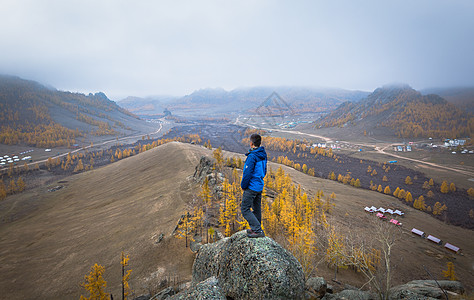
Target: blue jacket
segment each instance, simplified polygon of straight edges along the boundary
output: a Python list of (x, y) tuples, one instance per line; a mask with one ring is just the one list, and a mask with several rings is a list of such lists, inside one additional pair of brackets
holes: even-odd
[(265, 177), (267, 170), (267, 155), (263, 146), (258, 148), (250, 151), (246, 154), (247, 158), (245, 162), (241, 184), (241, 189), (248, 189), (252, 190), (256, 192), (260, 192), (263, 190), (264, 182), (263, 178)]

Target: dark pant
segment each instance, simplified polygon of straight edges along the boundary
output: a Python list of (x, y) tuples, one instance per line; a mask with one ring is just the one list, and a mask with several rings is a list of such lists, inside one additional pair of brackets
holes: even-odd
[(241, 211), (243, 216), (249, 224), (250, 228), (255, 232), (259, 232), (262, 231), (261, 224), (261, 192), (257, 192), (249, 189), (245, 189), (243, 193), (242, 201), (241, 206)]

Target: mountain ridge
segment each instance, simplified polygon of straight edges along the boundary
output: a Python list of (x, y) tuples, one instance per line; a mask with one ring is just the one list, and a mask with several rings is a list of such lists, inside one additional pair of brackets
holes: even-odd
[[(159, 105), (168, 107), (171, 111), (182, 109), (216, 110), (220, 112), (241, 111), (250, 111), (255, 109), (260, 105), (274, 92), (278, 93), (285, 102), (290, 105), (295, 112), (313, 112), (330, 110), (335, 108), (341, 103), (347, 100), (358, 101), (368, 95), (368, 92), (360, 91), (354, 91), (332, 88), (284, 87), (286, 86), (274, 87), (242, 87), (227, 91), (221, 88), (206, 88), (197, 90), (190, 94), (172, 99), (169, 97)], [(118, 104), (127, 109), (133, 110), (133, 105), (144, 107), (145, 103), (150, 105), (149, 99), (141, 98), (141, 104), (129, 104), (125, 99), (118, 101)], [(156, 114), (158, 111), (150, 109), (134, 110), (139, 115)]]
[(139, 121), (138, 117), (111, 101), (103, 92), (84, 94), (61, 91), (34, 81), (23, 79), (19, 77), (6, 75), (0, 75), (0, 143), (9, 145), (24, 144), (32, 146), (43, 147), (69, 146), (76, 143), (76, 139), (88, 135), (96, 136), (128, 134), (137, 130), (133, 128), (142, 128), (145, 122)]
[(472, 114), (462, 110), (438, 95), (433, 94), (423, 95), (406, 84), (402, 86), (386, 86), (379, 88), (358, 103), (350, 102), (345, 102), (332, 112), (315, 122), (316, 128), (329, 127), (362, 127), (367, 131), (381, 127), (393, 130), (398, 137), (435, 137), (444, 138), (471, 137), (474, 130), (474, 118)]

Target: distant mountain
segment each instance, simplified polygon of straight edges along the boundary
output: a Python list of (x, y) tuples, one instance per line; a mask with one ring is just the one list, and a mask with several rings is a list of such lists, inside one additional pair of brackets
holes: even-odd
[[(361, 91), (352, 91), (340, 89), (321, 89), (298, 87), (252, 87), (250, 88), (240, 88), (229, 91), (220, 88), (214, 89), (201, 89), (180, 98), (172, 99), (166, 99), (166, 105), (171, 111), (176, 110), (197, 110), (210, 113), (219, 112), (219, 113), (253, 111), (263, 104), (272, 93), (276, 92), (281, 98), (280, 104), (283, 102), (295, 112), (299, 113), (304, 112), (318, 112), (329, 111), (336, 108), (340, 104), (345, 101), (358, 101), (366, 97), (369, 93)], [(118, 104), (140, 115), (147, 111), (144, 108), (156, 111), (155, 107), (164, 107), (159, 99), (143, 99), (131, 98), (136, 102), (132, 104), (129, 98), (118, 102)]]
[(0, 75), (0, 143), (9, 145), (18, 144), (26, 144), (39, 147), (51, 147), (72, 145), (76, 142), (76, 138), (88, 135), (98, 136), (107, 135), (128, 134), (135, 130), (134, 126), (141, 126), (138, 117), (119, 106), (114, 102), (108, 99), (104, 93), (98, 93), (86, 95), (78, 93), (59, 91), (53, 88), (44, 86), (36, 82), (22, 79), (17, 77)]
[(455, 105), (472, 113), (474, 113), (474, 87), (453, 87), (451, 88), (434, 88), (422, 90), (421, 91), (424, 95), (429, 94), (436, 94), (442, 97), (451, 103)]
[(332, 112), (316, 122), (317, 127), (357, 127), (369, 131), (375, 128), (386, 128), (400, 137), (438, 137), (443, 138), (470, 137), (474, 130), (474, 118), (472, 114), (459, 108), (437, 95), (432, 94), (424, 95), (406, 85), (391, 85), (376, 89), (373, 93), (357, 103), (351, 102), (345, 102)]
[(123, 108), (141, 117), (163, 115), (164, 111), (168, 106), (171, 101), (178, 99), (178, 97), (168, 96), (156, 96), (144, 98), (138, 97), (130, 96), (117, 102), (118, 105)]

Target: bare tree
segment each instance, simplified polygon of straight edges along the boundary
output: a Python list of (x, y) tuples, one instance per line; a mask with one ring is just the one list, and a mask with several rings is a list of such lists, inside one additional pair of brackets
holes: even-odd
[(391, 280), (393, 271), (392, 260), (392, 253), (397, 241), (399, 240), (401, 232), (399, 228), (393, 224), (376, 219), (374, 219), (369, 223), (372, 229), (370, 235), (363, 235), (359, 232), (351, 231), (344, 235), (342, 228), (331, 221), (328, 226), (329, 236), (343, 236), (341, 242), (335, 243), (338, 247), (330, 247), (332, 258), (337, 258), (339, 266), (350, 266), (361, 272), (368, 280), (361, 288), (368, 285), (378, 294), (380, 299), (384, 300), (389, 298), (389, 293), (391, 286)]

